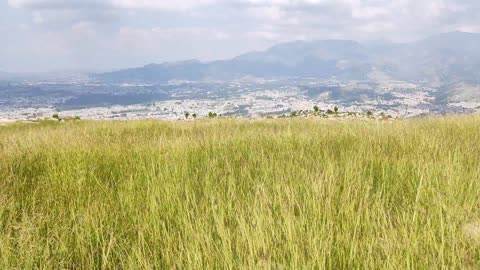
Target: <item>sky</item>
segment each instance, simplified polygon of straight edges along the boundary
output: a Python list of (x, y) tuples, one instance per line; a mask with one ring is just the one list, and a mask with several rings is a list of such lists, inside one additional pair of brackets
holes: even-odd
[(407, 42), (435, 34), (453, 31), (480, 32), (480, 0), (175, 0), (0, 0), (0, 71), (23, 72), (78, 71), (103, 71), (140, 66), (150, 63), (158, 63), (194, 59), (206, 61), (230, 58), (246, 52), (265, 49), (277, 43), (299, 40), (346, 39), (361, 41), (383, 40), (397, 42)]

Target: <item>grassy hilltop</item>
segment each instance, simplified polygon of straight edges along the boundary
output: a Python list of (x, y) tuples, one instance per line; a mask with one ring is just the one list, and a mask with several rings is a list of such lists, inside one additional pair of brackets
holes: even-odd
[(0, 127), (0, 269), (62, 269), (422, 269), (478, 269), (480, 265), (480, 117), (462, 117), (389, 121), (334, 121), (305, 119), (245, 120), (204, 120), (193, 122), (134, 121), (128, 122), (70, 122), (63, 124), (18, 124)]

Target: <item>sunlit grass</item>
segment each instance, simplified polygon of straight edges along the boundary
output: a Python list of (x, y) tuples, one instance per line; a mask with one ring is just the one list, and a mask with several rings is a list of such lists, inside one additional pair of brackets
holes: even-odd
[(190, 122), (135, 121), (127, 122), (84, 122), (21, 124), (0, 127), (0, 269), (62, 269), (292, 269), (476, 269), (480, 267), (480, 243), (463, 232), (467, 224), (474, 230), (480, 219), (480, 117), (465, 117), (370, 122), (293, 119), (251, 121), (237, 120), (217, 120)]

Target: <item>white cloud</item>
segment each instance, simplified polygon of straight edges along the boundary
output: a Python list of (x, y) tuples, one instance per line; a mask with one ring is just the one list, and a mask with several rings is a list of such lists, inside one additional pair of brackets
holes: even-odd
[(138, 9), (153, 9), (176, 10), (182, 10), (195, 8), (203, 6), (208, 5), (214, 4), (218, 2), (217, 0), (193, 0), (171, 1), (144, 0), (111, 0), (110, 2), (112, 6), (119, 8)]
[[(17, 40), (24, 41), (26, 46), (11, 44), (9, 55), (31, 55), (31, 59), (37, 59), (29, 51), (29, 44), (41, 43), (44, 54), (53, 59), (64, 59), (63, 64), (88, 65), (125, 66), (151, 62), (158, 62), (192, 58), (213, 59), (228, 57), (253, 49), (261, 49), (279, 42), (298, 39), (327, 39), (331, 38), (365, 40), (371, 39), (410, 40), (441, 32), (457, 30), (480, 31), (480, 18), (477, 14), (480, 9), (480, 1), (476, 0), (181, 0), (177, 1), (157, 0), (8, 0), (9, 6), (31, 14), (30, 19), (16, 23), (26, 26), (30, 37), (26, 34)], [(0, 33), (4, 36), (19, 36), (24, 34), (12, 31), (7, 33)], [(42, 37), (51, 35), (52, 45)]]

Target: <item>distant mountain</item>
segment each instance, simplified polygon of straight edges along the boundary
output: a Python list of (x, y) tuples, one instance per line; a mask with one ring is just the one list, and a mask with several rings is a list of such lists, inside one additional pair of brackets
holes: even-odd
[(322, 79), (333, 78), (349, 80), (368, 79), (372, 72), (379, 72), (393, 79), (418, 82), (424, 82), (428, 84), (438, 86), (461, 82), (476, 84), (480, 79), (480, 34), (454, 32), (437, 35), (414, 42), (402, 44), (395, 44), (381, 41), (362, 44), (354, 41), (344, 40), (298, 41), (280, 44), (265, 51), (249, 53), (227, 60), (204, 63), (197, 61), (192, 61), (158, 64), (152, 64), (142, 67), (92, 75), (99, 80), (113, 82), (164, 82), (175, 79), (182, 80), (201, 80), (208, 79), (221, 80), (234, 79), (250, 76), (266, 78), (287, 77), (313, 77)]
[(241, 55), (232, 59), (207, 63), (202, 63), (198, 61), (189, 61), (173, 63), (151, 64), (141, 67), (94, 75), (94, 77), (101, 80), (121, 82), (163, 82), (174, 79), (194, 80), (207, 79), (234, 79), (247, 76), (264, 77), (317, 77), (326, 78), (334, 76), (349, 78), (364, 78), (371, 68), (369, 60), (370, 56), (368, 50), (360, 44), (354, 41), (329, 40), (325, 41), (313, 41), (309, 42), (299, 41), (281, 44), (262, 52), (254, 52)]
[(371, 51), (372, 59), (372, 64), (378, 69), (383, 71), (394, 78), (409, 81), (423, 81), (430, 84), (441, 85), (458, 81), (477, 81), (480, 73), (480, 34), (475, 34), (456, 32), (443, 34), (430, 37), (426, 39), (411, 43), (398, 45), (394, 45), (379, 52)]
[(10, 74), (6, 72), (0, 71), (0, 80), (7, 80), (10, 76)]
[(89, 76), (87, 72), (75, 71), (51, 72), (20, 72), (22, 73), (4, 72), (0, 71), (0, 81), (12, 81), (16, 82), (29, 81), (52, 81), (59, 82), (84, 81), (88, 80)]

